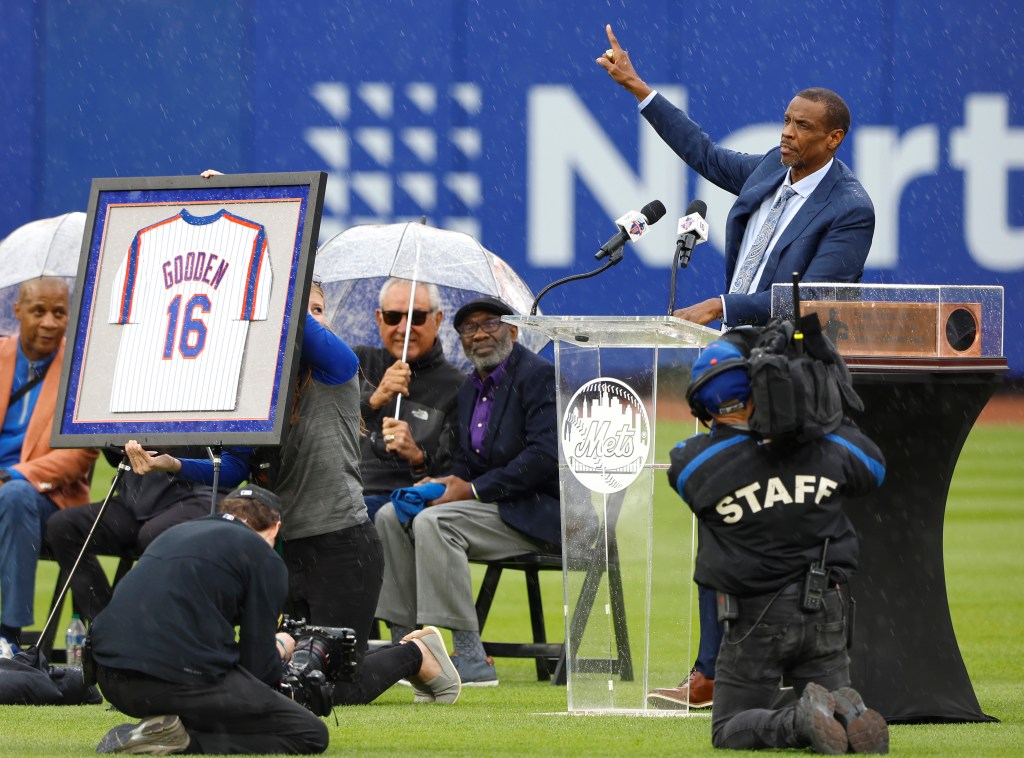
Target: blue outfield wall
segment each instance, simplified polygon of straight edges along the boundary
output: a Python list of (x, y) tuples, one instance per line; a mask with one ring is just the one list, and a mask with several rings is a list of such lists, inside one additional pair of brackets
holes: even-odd
[(86, 207), (92, 177), (188, 174), (212, 166), (228, 172), (315, 170), (329, 171), (322, 240), (352, 224), (426, 217), (435, 225), (467, 230), (514, 266), (536, 291), (552, 279), (594, 268), (593, 252), (614, 232), (613, 219), (658, 197), (669, 216), (604, 276), (554, 290), (543, 304), (548, 313), (661, 314), (666, 308), (675, 223), (693, 197), (707, 201), (712, 237), (680, 275), (678, 303), (709, 297), (723, 288), (722, 233), (731, 197), (698, 178), (661, 144), (624, 92), (593, 61), (607, 47), (603, 24), (612, 23), (642, 76), (683, 107), (718, 141), (740, 151), (762, 152), (778, 142), (782, 112), (797, 89), (820, 84), (840, 92), (851, 106), (855, 123), (839, 154), (862, 179), (876, 206), (877, 226), (865, 282), (930, 284), (1000, 284), (1006, 288), (1005, 351), (1014, 374), (1024, 373), (1024, 346), (1016, 336), (1024, 319), (1024, 137), (1021, 5), (1010, 0), (869, 0), (834, 3), (531, 2), (511, 4), (463, 0), (309, 0), (305, 2), (164, 0), (0, 0), (4, 22), (0, 27), (0, 237), (27, 220)]

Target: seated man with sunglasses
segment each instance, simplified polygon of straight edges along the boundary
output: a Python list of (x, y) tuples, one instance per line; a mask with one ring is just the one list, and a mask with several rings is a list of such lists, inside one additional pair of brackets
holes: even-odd
[(493, 661), (485, 655), (475, 609), (469, 560), (495, 560), (530, 552), (549, 551), (561, 544), (554, 365), (517, 344), (518, 327), (502, 322), (500, 317), (514, 313), (503, 301), (484, 297), (460, 307), (453, 320), (465, 353), (475, 368), (458, 394), (458, 444), (449, 475), (431, 480), (445, 485), (444, 493), (413, 518), (409, 535), (389, 502), (380, 509), (376, 522), (385, 553), (385, 575), (376, 615), (390, 623), (393, 638), (400, 638), (417, 624), (452, 628), (455, 653), (452, 657), (464, 686), (496, 686), (498, 682)]
[[(360, 362), (360, 412), (367, 431), (362, 437), (360, 470), (368, 513), (372, 520), (393, 490), (410, 486), (424, 478), (449, 471), (455, 442), (456, 397), (465, 375), (445, 358), (438, 332), (443, 319), (438, 289), (434, 284), (416, 283), (411, 324), (407, 319), (412, 281), (391, 277), (381, 288), (376, 320), (384, 348), (361, 346), (354, 348)], [(408, 342), (406, 361), (402, 359), (407, 330)], [(396, 418), (396, 398), (403, 397)]]

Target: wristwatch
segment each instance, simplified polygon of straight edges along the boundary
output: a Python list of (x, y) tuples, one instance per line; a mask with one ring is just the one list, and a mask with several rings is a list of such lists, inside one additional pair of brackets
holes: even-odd
[(9, 471), (5, 468), (0, 468), (0, 484), (5, 483), (11, 480), (12, 476)]
[(426, 450), (421, 448), (421, 452), (423, 453), (424, 461), (419, 465), (410, 465), (411, 472), (415, 475), (423, 475), (428, 472), (431, 464), (431, 459), (429, 454)]

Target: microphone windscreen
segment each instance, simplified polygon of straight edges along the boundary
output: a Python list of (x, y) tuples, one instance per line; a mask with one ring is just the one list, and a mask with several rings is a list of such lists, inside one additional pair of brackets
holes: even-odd
[(659, 200), (655, 200), (642, 207), (641, 212), (647, 220), (648, 225), (652, 225), (659, 221), (666, 214), (666, 209), (663, 203)]
[(706, 218), (707, 214), (707, 207), (706, 203), (699, 199), (695, 199), (688, 206), (684, 215), (690, 215), (695, 213), (699, 214), (702, 218)]

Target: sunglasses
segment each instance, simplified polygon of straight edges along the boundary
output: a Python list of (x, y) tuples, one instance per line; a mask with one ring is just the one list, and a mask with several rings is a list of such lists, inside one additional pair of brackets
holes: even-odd
[[(401, 323), (402, 319), (407, 316), (407, 311), (381, 311), (381, 317), (385, 324), (389, 326), (395, 326)], [(420, 326), (424, 324), (428, 315), (433, 311), (414, 310), (412, 313), (411, 323), (415, 326)]]
[(500, 318), (491, 318), (475, 322), (467, 322), (460, 325), (457, 330), (462, 337), (469, 337), (474, 335), (478, 329), (482, 329), (486, 334), (493, 334), (501, 327), (503, 323)]

